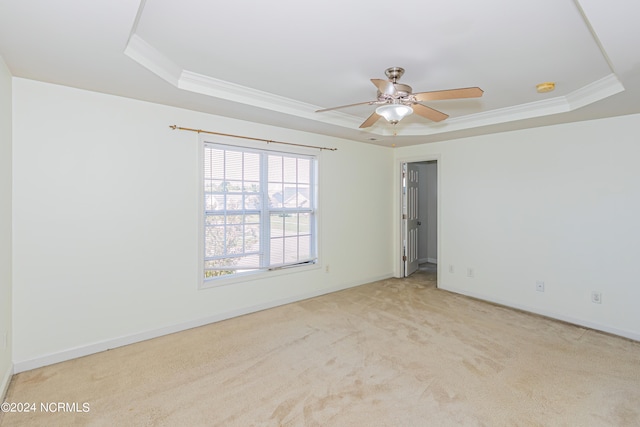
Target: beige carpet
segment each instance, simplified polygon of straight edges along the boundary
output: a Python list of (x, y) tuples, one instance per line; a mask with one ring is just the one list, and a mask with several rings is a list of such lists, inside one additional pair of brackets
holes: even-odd
[(500, 307), (436, 289), (428, 273), (421, 272), (406, 280), (390, 279), (43, 368), (15, 375), (5, 400), (9, 402), (41, 402), (88, 403), (89, 412), (79, 413), (6, 413), (0, 421), (1, 426), (456, 426), (640, 426), (640, 343)]

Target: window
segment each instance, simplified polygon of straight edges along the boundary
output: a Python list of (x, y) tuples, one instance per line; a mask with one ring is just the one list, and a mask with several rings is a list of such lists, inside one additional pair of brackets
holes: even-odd
[(315, 263), (316, 259), (316, 158), (312, 156), (210, 143), (204, 143), (204, 279), (209, 280), (229, 276)]

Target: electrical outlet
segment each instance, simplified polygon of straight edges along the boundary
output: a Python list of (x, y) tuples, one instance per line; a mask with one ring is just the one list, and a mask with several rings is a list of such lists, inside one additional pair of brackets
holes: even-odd
[(471, 278), (475, 277), (474, 276), (474, 269), (470, 267), (468, 267), (467, 270), (467, 276)]
[(329, 273), (330, 269), (329, 265), (327, 264), (325, 267), (325, 273)]
[(453, 273), (452, 274), (454, 273), (454, 267), (453, 265), (449, 265), (449, 273)]
[(591, 296), (591, 301), (596, 304), (601, 304), (602, 302), (602, 295), (601, 293), (596, 291), (592, 291)]
[(545, 285), (544, 281), (536, 281), (536, 291), (540, 292), (544, 292), (545, 290)]

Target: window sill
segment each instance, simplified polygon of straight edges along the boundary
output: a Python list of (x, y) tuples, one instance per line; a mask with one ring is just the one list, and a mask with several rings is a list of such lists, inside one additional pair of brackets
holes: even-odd
[(203, 290), (245, 282), (257, 280), (263, 280), (290, 274), (294, 274), (316, 270), (321, 268), (321, 264), (317, 261), (315, 264), (311, 264), (292, 267), (282, 269), (245, 273), (240, 273), (230, 276), (212, 279), (201, 280), (198, 289)]

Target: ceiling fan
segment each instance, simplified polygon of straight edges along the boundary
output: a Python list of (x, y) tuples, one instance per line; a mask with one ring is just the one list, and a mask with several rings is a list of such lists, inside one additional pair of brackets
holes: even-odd
[(372, 126), (380, 117), (384, 117), (388, 122), (395, 125), (407, 115), (415, 113), (436, 123), (450, 117), (446, 114), (422, 104), (420, 102), (429, 101), (481, 97), (484, 91), (478, 87), (463, 88), (426, 92), (412, 93), (412, 87), (397, 82), (406, 70), (399, 67), (391, 67), (386, 70), (385, 74), (389, 80), (377, 79), (370, 79), (377, 89), (377, 96), (376, 100), (317, 110), (316, 112), (322, 112), (366, 104), (371, 105), (378, 105), (377, 109), (358, 127), (363, 128)]

